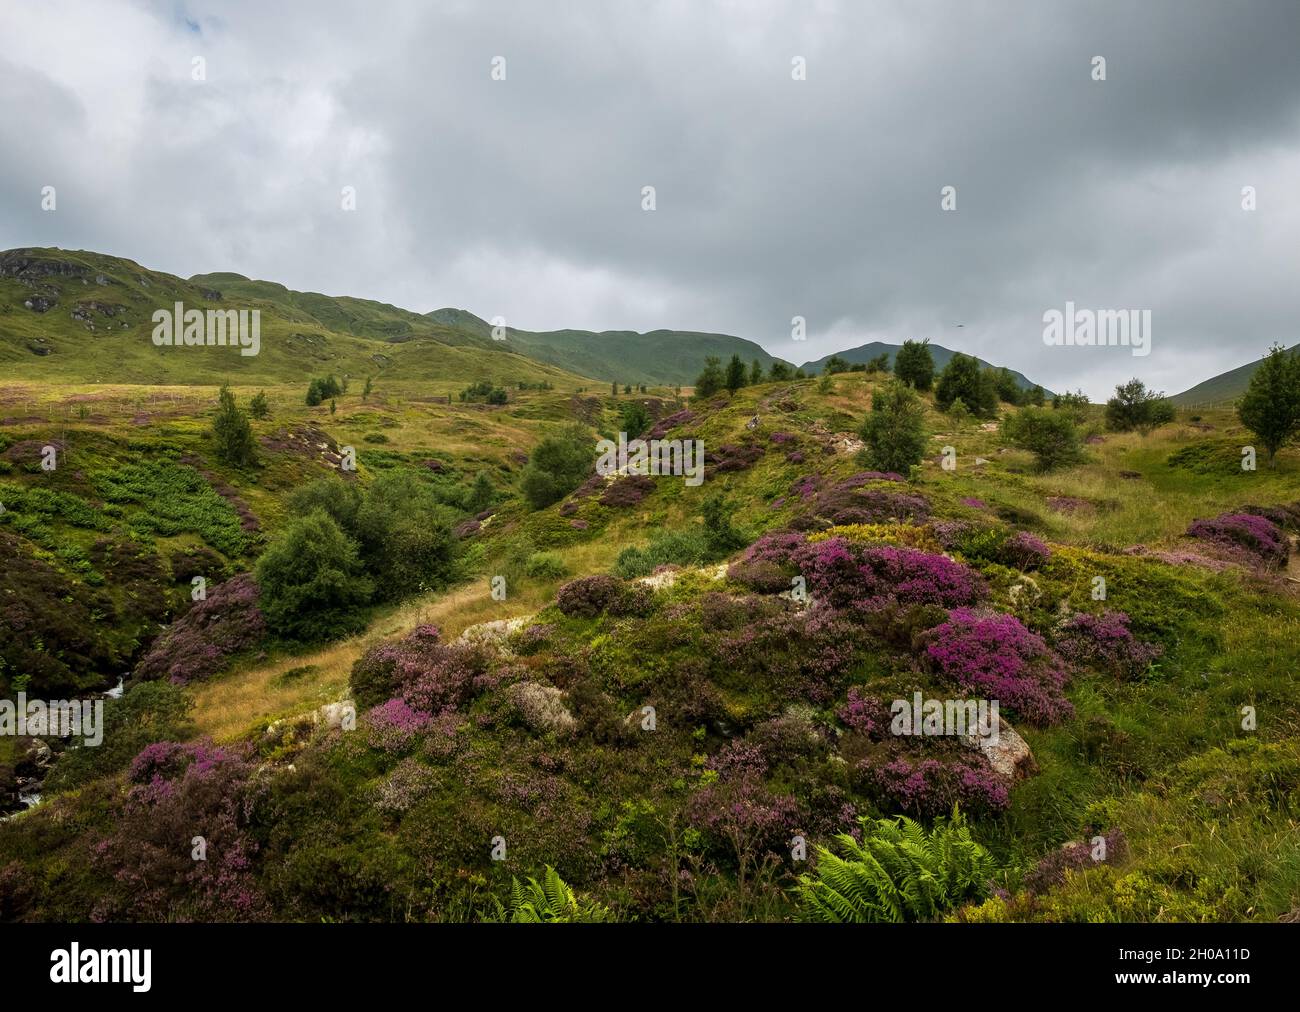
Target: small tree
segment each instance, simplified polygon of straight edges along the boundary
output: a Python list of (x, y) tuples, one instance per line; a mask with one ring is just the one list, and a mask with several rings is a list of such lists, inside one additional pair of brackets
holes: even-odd
[(1107, 401), (1105, 412), (1106, 427), (1114, 431), (1130, 431), (1137, 429), (1145, 435), (1157, 427), (1173, 420), (1174, 414), (1172, 403), (1161, 393), (1148, 390), (1140, 379), (1136, 378), (1117, 386), (1115, 395)]
[(842, 357), (837, 354), (827, 359), (823, 368), (823, 375), (831, 375), (835, 373), (846, 372), (849, 370), (849, 363)]
[(337, 406), (335, 400), (331, 398), (330, 403), (330, 414), (333, 415), (336, 413)]
[(374, 584), (365, 576), (356, 545), (323, 510), (295, 519), (259, 558), (254, 574), (261, 591), (260, 604), (270, 630), (288, 638), (306, 641), (328, 639), (356, 629), (359, 624), (355, 611), (369, 601)]
[(587, 432), (581, 426), (575, 425), (556, 435), (546, 437), (535, 447), (522, 473), (521, 488), (533, 509), (545, 508), (576, 489), (593, 471), (595, 448)]
[(641, 401), (628, 401), (622, 405), (620, 425), (623, 432), (627, 433), (629, 438), (635, 438), (641, 435), (650, 425), (651, 421), (649, 413)]
[(726, 369), (725, 384), (729, 393), (733, 394), (746, 385), (747, 374), (743, 363), (738, 354), (733, 354)]
[(1000, 401), (1014, 405), (1025, 403), (1026, 397), (1025, 391), (1022, 390), (1014, 374), (1008, 369), (1004, 367), (995, 370), (993, 375), (997, 397)]
[(762, 382), (763, 378), (763, 370), (761, 362), (758, 359), (754, 359), (751, 364), (749, 379), (749, 385), (756, 385)]
[(467, 500), (467, 507), (469, 511), (476, 514), (485, 510), (491, 506), (496, 496), (495, 490), (486, 472), (480, 471), (477, 475)]
[(894, 374), (902, 381), (921, 391), (928, 391), (932, 385), (934, 374), (934, 362), (929, 346), (929, 340), (917, 341), (908, 339), (896, 354), (894, 365)]
[(735, 511), (735, 504), (719, 493), (706, 499), (702, 507), (705, 533), (711, 551), (716, 555), (725, 555), (748, 544), (750, 539), (734, 526), (731, 519)]
[(612, 396), (617, 397), (619, 392), (619, 386), (617, 381), (613, 381), (611, 390)]
[(869, 360), (866, 364), (865, 371), (871, 374), (878, 373), (882, 373), (887, 374), (891, 372), (891, 366), (889, 354), (887, 352), (883, 352)]
[(1042, 471), (1078, 462), (1082, 456), (1081, 439), (1073, 421), (1067, 414), (1043, 408), (1027, 406), (1007, 419), (1003, 427), (1004, 436), (1013, 446), (1033, 452)]
[(264, 391), (260, 391), (250, 400), (249, 412), (253, 419), (263, 420), (270, 416), (269, 405)]
[(366, 376), (362, 394), (363, 402), (368, 400), (368, 398), (372, 391), (372, 377)]
[(963, 400), (958, 396), (947, 409), (947, 413), (954, 425), (960, 427), (969, 423), (971, 418), (971, 413)]
[(703, 372), (696, 378), (694, 396), (703, 399), (712, 397), (722, 390), (726, 381), (719, 358), (715, 356), (706, 356)]
[(1300, 433), (1300, 356), (1288, 352), (1280, 345), (1274, 345), (1251, 376), (1247, 390), (1237, 406), (1237, 415), (1244, 426), (1251, 431), (1266, 450), (1270, 464), (1274, 463), (1275, 453)]
[(864, 421), (861, 431), (871, 467), (881, 471), (892, 471), (907, 476), (912, 466), (921, 463), (926, 443), (926, 432), (924, 422), (925, 409), (922, 401), (904, 382), (893, 380), (873, 392), (871, 412)]
[(248, 466), (256, 462), (255, 443), (250, 424), (244, 412), (237, 407), (234, 396), (224, 384), (220, 389), (218, 410), (212, 426), (216, 455), (225, 463), (240, 467)]
[(774, 360), (769, 367), (768, 377), (770, 381), (776, 382), (787, 381), (791, 379), (792, 375), (792, 370), (788, 363), (782, 361)]

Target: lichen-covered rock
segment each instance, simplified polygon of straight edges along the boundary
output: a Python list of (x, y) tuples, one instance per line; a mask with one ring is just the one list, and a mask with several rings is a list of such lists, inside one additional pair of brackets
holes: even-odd
[(511, 701), (526, 724), (534, 730), (565, 733), (576, 727), (577, 721), (565, 706), (563, 693), (558, 688), (530, 681), (523, 681), (512, 684), (507, 691)]

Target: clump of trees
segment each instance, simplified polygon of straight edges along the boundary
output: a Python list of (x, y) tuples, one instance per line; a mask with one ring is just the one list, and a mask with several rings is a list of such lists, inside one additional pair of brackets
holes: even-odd
[(508, 395), (504, 387), (494, 384), (488, 380), (482, 380), (472, 383), (459, 393), (459, 399), (463, 402), (484, 402), (491, 405), (502, 405), (507, 403)]
[(334, 375), (331, 374), (323, 378), (313, 378), (310, 382), (306, 396), (306, 406), (317, 406), (328, 400), (341, 395), (344, 391), (344, 387)]
[(1236, 407), (1238, 418), (1265, 448), (1269, 461), (1273, 464), (1276, 452), (1300, 434), (1300, 356), (1275, 344), (1252, 375), (1246, 392)]
[(270, 631), (289, 639), (309, 642), (336, 637), (357, 630), (363, 624), (362, 607), (372, 602), (392, 601), (445, 586), (455, 577), (460, 551), (451, 527), (456, 512), (439, 501), (434, 490), (404, 470), (381, 473), (367, 489), (335, 477), (318, 480), (295, 491), (286, 501), (292, 518), (259, 559), (254, 574), (261, 591), (260, 604)]
[(870, 466), (878, 471), (893, 472), (907, 476), (913, 466), (921, 462), (925, 449), (927, 436), (924, 423), (925, 407), (920, 397), (903, 381), (895, 379), (874, 391), (872, 397), (872, 410), (863, 423), (860, 431)]
[(573, 491), (594, 472), (595, 445), (589, 434), (579, 425), (573, 425), (559, 433), (542, 439), (534, 449), (522, 473), (521, 486), (524, 495), (534, 510), (542, 509), (556, 502)]
[(997, 381), (993, 370), (983, 369), (974, 357), (958, 352), (949, 361), (940, 375), (935, 388), (936, 405), (946, 413), (959, 398), (970, 412), (980, 417), (991, 418), (996, 416), (999, 398)]
[(1107, 401), (1104, 413), (1106, 427), (1112, 431), (1123, 432), (1138, 430), (1144, 435), (1175, 418), (1175, 410), (1171, 401), (1161, 392), (1150, 391), (1140, 379), (1135, 378), (1117, 386), (1115, 395)]

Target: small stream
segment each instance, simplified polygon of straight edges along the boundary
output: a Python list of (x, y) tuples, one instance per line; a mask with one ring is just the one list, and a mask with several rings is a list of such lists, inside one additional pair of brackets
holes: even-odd
[[(42, 801), (42, 781), (33, 781), (18, 791), (18, 800), (25, 807), (5, 815), (0, 815), (0, 822), (6, 821), (23, 812), (37, 806)], [(124, 677), (119, 677), (116, 686), (99, 695), (106, 699), (120, 699), (124, 692)], [(80, 747), (76, 744), (70, 744), (69, 748)]]

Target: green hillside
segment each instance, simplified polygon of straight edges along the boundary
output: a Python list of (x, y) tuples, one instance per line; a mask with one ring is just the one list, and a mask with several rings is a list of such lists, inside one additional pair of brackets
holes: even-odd
[[(1251, 377), (1262, 359), (1260, 359), (1210, 378), (1170, 398), (1175, 404), (1186, 407), (1220, 405), (1230, 403), (1245, 393)], [(1293, 355), (1300, 353), (1300, 344), (1290, 348), (1289, 353)]]
[[(525, 358), (493, 342), (427, 321), (417, 314), (371, 301), (294, 292), (274, 283), (253, 281), (236, 274), (201, 275), (188, 280), (142, 267), (133, 261), (89, 252), (17, 248), (0, 254), (0, 366), (8, 377), (48, 381), (174, 385), (218, 383), (225, 380), (238, 384), (305, 382), (310, 375), (332, 372), (342, 377), (388, 376), (458, 388), (475, 379), (510, 385), (545, 381), (560, 389), (575, 389), (591, 382), (559, 368)], [(156, 347), (152, 341), (152, 313), (180, 301), (186, 309), (255, 309), (261, 311), (260, 353), (245, 357), (234, 347)]]
[[(690, 386), (703, 369), (706, 357), (715, 356), (725, 362), (737, 353), (747, 365), (757, 358), (766, 372), (775, 358), (754, 342), (731, 335), (659, 329), (651, 332), (566, 330), (537, 332), (507, 328), (502, 345), (534, 359), (607, 381)], [(426, 315), (430, 321), (490, 339), (492, 325), (464, 310), (445, 308)]]
[[(851, 364), (866, 363), (882, 354), (887, 354), (892, 368), (895, 356), (901, 345), (878, 342), (872, 342), (849, 350), (832, 353)], [(932, 343), (929, 346), (937, 371), (942, 370), (957, 352)], [(828, 355), (806, 363), (801, 367), (810, 374), (819, 374), (832, 355)], [(1038, 385), (1020, 373), (1012, 370), (1012, 374), (1019, 385), (1025, 389), (1031, 389)], [(996, 367), (993, 363), (977, 358), (982, 367)], [(1050, 396), (1053, 392), (1044, 387), (1044, 393)]]

